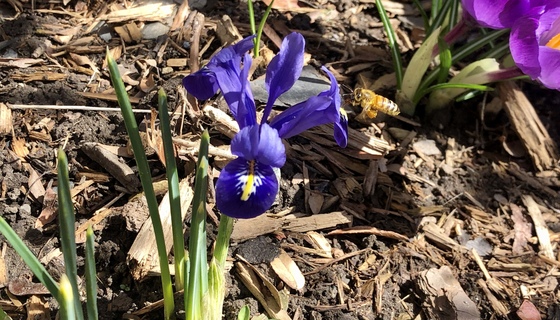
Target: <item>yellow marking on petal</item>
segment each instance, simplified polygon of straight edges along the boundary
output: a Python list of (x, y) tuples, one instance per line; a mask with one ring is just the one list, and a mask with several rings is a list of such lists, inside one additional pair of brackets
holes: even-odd
[(342, 118), (347, 119), (348, 117), (346, 110), (342, 109), (340, 109), (339, 112)]
[(243, 192), (241, 196), (241, 200), (243, 201), (247, 201), (253, 188), (254, 178), (254, 160), (250, 161), (249, 162), (249, 169), (247, 175), (247, 179), (245, 185), (243, 189)]
[(554, 49), (560, 49), (560, 34), (558, 34), (552, 38), (547, 42), (546, 46), (547, 46)]

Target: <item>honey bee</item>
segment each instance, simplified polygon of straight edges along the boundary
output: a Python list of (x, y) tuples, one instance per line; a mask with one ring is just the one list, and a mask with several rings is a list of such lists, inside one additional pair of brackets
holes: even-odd
[(383, 96), (377, 94), (371, 90), (366, 89), (362, 88), (358, 88), (353, 91), (353, 93), (348, 95), (350, 97), (346, 100), (355, 106), (360, 106), (362, 108), (369, 118), (375, 118), (378, 112), (382, 112), (391, 116), (397, 116), (400, 112), (399, 108), (397, 104), (391, 100)]

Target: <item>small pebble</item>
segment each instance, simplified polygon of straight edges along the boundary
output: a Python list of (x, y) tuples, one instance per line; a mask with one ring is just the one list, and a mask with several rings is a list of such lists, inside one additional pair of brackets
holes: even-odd
[(441, 151), (437, 148), (436, 143), (434, 140), (427, 139), (425, 140), (420, 140), (414, 143), (413, 146), (414, 150), (418, 150), (425, 154), (426, 155), (430, 156), (432, 155), (437, 156), (441, 155)]
[(23, 204), (19, 209), (20, 214), (23, 215), (30, 215), (31, 213), (31, 208), (29, 204)]
[(146, 24), (142, 31), (143, 39), (151, 40), (156, 39), (160, 36), (164, 35), (168, 32), (170, 28), (162, 23), (160, 22), (156, 22), (152, 23)]

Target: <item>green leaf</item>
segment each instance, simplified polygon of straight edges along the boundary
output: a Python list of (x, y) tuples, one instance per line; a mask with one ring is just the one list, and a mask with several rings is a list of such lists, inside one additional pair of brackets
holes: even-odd
[(184, 289), (184, 284), (183, 265), (185, 262), (185, 249), (183, 231), (183, 220), (181, 210), (180, 194), (179, 185), (179, 181), (171, 130), (167, 104), (167, 97), (162, 87), (158, 92), (158, 100), (160, 123), (165, 158), (166, 166), (166, 173), (168, 184), (169, 199), (171, 215), (173, 242), (173, 246), (175, 261), (175, 280), (176, 290), (180, 290)]
[(390, 23), (389, 18), (385, 9), (381, 1), (376, 1), (375, 3), (386, 33), (387, 33), (388, 43), (390, 50), (394, 66), (396, 79), (397, 83), (397, 89), (401, 89), (403, 84), (403, 73), (402, 60), (395, 33)]
[[(447, 16), (450, 8), (451, 8), (451, 3), (454, 1), (448, 0), (447, 2), (446, 0), (438, 11), (429, 28), (426, 32), (426, 37), (430, 37), (431, 35), (436, 29), (444, 27), (444, 23)], [(433, 14), (432, 17), (434, 17)]]
[(413, 56), (405, 72), (401, 91), (397, 95), (396, 101), (402, 112), (412, 116), (415, 110), (415, 106), (412, 102), (414, 97), (416, 94), (423, 77), (427, 70), (432, 60), (432, 56), (433, 50), (438, 41), (441, 29), (437, 28), (424, 42)]
[(152, 183), (151, 173), (139, 132), (138, 126), (135, 119), (127, 92), (115, 61), (107, 49), (106, 57), (112, 83), (115, 89), (121, 111), (134, 154), (137, 165), (140, 178), (148, 206), (150, 216), (155, 236), (160, 268), (162, 284), (164, 304), (164, 315), (165, 319), (170, 319), (174, 313), (174, 301), (173, 290), (166, 249), (162, 225), (158, 210), (158, 205), (154, 190)]
[(250, 318), (250, 308), (246, 305), (242, 307), (239, 312), (238, 315), (237, 319), (240, 320), (249, 320)]
[(196, 320), (203, 319), (203, 299), (208, 290), (208, 272), (206, 248), (206, 195), (208, 187), (208, 159), (209, 135), (207, 129), (202, 134), (198, 158), (194, 191), (192, 215), (189, 244), (189, 260), (190, 264), (188, 286), (185, 296), (185, 318), (188, 320)]
[(439, 52), (440, 52), (439, 56), (440, 64), (439, 70), (438, 83), (443, 83), (447, 80), (452, 62), (452, 57), (450, 48), (448, 44), (440, 37), (438, 40)]
[[(509, 32), (509, 29), (504, 29), (500, 30), (495, 30), (480, 38), (478, 38), (462, 47), (452, 53), (452, 65), (453, 65), (472, 54), (486, 45), (490, 42), (496, 39)], [(439, 65), (437, 68), (428, 73), (428, 75), (423, 79), (421, 83), (418, 87), (412, 101), (413, 108), (424, 96), (427, 88), (436, 80), (439, 74)], [(397, 102), (403, 111), (403, 105), (399, 104), (399, 101)], [(405, 76), (406, 79), (406, 73)]]
[(85, 257), (85, 265), (86, 287), (86, 292), (87, 300), (86, 305), (88, 320), (98, 320), (97, 295), (97, 278), (96, 271), (94, 249), (95, 251), (94, 242), (94, 234), (91, 225), (87, 229), (86, 234)]
[(259, 57), (260, 46), (260, 42), (266, 21), (270, 13), (275, 0), (272, 0), (269, 5), (268, 5), (262, 18), (259, 25), (258, 29), (256, 33), (255, 42), (254, 53), (255, 57)]
[(79, 320), (83, 319), (83, 315), (77, 281), (78, 277), (77, 272), (77, 258), (75, 238), (75, 218), (72, 199), (70, 191), (70, 184), (68, 170), (68, 163), (66, 155), (61, 147), (58, 151), (58, 160), (57, 164), (58, 170), (58, 195), (61, 250), (63, 255), (65, 266), (65, 270), (70, 286), (73, 291), (71, 295), (74, 299), (75, 317)]
[(59, 286), (48, 273), (45, 268), (17, 234), (1, 216), (0, 219), (0, 232), (6, 239), (25, 263), (39, 280), (48, 290), (55, 299), (59, 300)]
[(78, 314), (77, 313), (74, 304), (74, 300), (80, 300), (75, 298), (71, 282), (70, 282), (66, 274), (62, 274), (60, 281), (60, 295), (59, 299), (60, 307), (60, 318), (64, 320), (72, 320), (77, 319)]
[[(476, 61), (467, 66), (447, 83), (446, 86), (442, 85), (432, 87), (428, 90), (433, 91), (430, 95), (430, 100), (426, 110), (427, 113), (430, 113), (437, 109), (442, 108), (448, 105), (458, 96), (464, 93), (465, 91), (474, 89), (478, 90), (481, 88), (475, 86), (490, 82), (494, 79), (490, 77), (493, 72), (500, 69), (499, 63), (494, 59), (484, 59), (482, 60)], [(452, 85), (456, 85), (456, 87), (452, 87)], [(481, 89), (486, 90), (486, 88)]]
[(12, 320), (12, 319), (0, 306), (0, 320)]

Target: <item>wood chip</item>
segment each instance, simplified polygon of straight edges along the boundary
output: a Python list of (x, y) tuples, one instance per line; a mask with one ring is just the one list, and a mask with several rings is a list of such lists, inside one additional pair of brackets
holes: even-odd
[(4, 136), (8, 134), (11, 134), (13, 130), (12, 117), (12, 112), (10, 108), (5, 104), (4, 103), (0, 103), (0, 136)]
[(522, 200), (526, 207), (533, 221), (537, 236), (539, 241), (539, 245), (541, 253), (546, 257), (550, 259), (555, 260), (554, 252), (550, 240), (550, 232), (546, 223), (543, 218), (542, 213), (537, 204), (534, 200), (530, 195), (523, 195)]
[[(159, 263), (155, 238), (151, 219), (147, 219), (142, 227), (130, 249), (127, 255), (127, 262), (131, 270), (132, 276), (139, 281), (146, 277), (150, 271), (156, 267)], [(171, 213), (169, 201), (169, 193), (167, 193), (162, 200), (159, 207), (159, 212), (167, 250), (170, 251), (172, 244), (172, 236)], [(185, 219), (187, 212), (190, 207), (194, 193), (189, 183), (189, 179), (183, 179), (179, 184), (181, 204), (181, 213), (182, 219)]]
[(86, 155), (96, 162), (115, 178), (118, 181), (131, 193), (137, 193), (141, 185), (138, 177), (134, 171), (126, 164), (120, 161), (119, 157), (109, 151), (98, 144), (89, 142), (82, 144), (81, 149)]
[(549, 135), (547, 130), (541, 121), (533, 106), (518, 86), (512, 81), (505, 81), (497, 84), (497, 86), (500, 97), (504, 102), (504, 108), (510, 120), (513, 127), (516, 131), (519, 138), (527, 150), (536, 168), (540, 171), (553, 168), (560, 158), (558, 147), (553, 139)]
[(480, 314), (476, 304), (470, 299), (452, 273), (448, 266), (444, 266), (438, 269), (434, 268), (421, 272), (416, 281), (418, 287), (426, 297), (425, 302), (430, 307), (423, 307), (428, 319), (465, 320), (475, 320), (480, 319)]

